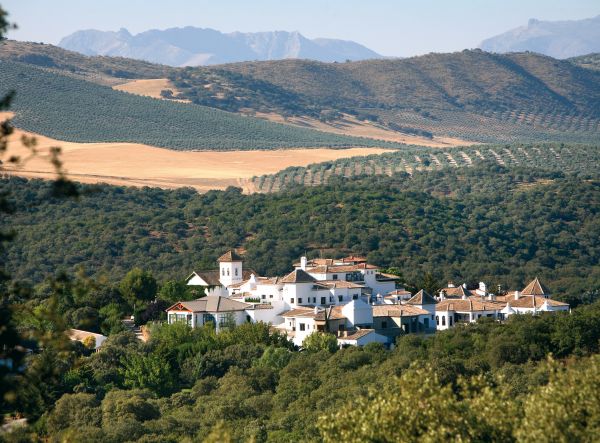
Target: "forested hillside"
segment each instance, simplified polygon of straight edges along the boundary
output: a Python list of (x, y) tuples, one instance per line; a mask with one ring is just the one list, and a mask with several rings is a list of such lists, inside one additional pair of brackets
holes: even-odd
[(275, 123), (200, 106), (153, 99), (116, 91), (110, 88), (21, 63), (1, 62), (0, 67), (0, 91), (17, 90), (11, 110), (15, 112), (14, 124), (20, 128), (61, 140), (77, 142), (135, 142), (173, 149), (186, 150), (229, 150), (270, 149), (296, 147), (322, 147), (377, 146), (400, 147), (398, 144), (365, 138), (351, 137)]
[(506, 167), (487, 163), (470, 168), (415, 172), (412, 177), (405, 175), (331, 180), (328, 186), (305, 187), (274, 194), (243, 195), (237, 188), (200, 195), (191, 190), (130, 189), (106, 186), (83, 186), (80, 200), (56, 200), (48, 197), (51, 184), (14, 178), (2, 181), (2, 191), (9, 192), (16, 213), (6, 218), (18, 235), (7, 251), (7, 264), (12, 276), (38, 282), (60, 270), (72, 272), (79, 265), (93, 275), (105, 274), (114, 282), (134, 267), (151, 270), (160, 281), (183, 279), (194, 269), (213, 268), (220, 253), (232, 247), (245, 247), (247, 265), (264, 275), (283, 274), (289, 271), (291, 263), (306, 251), (311, 256), (355, 253), (368, 255), (369, 260), (382, 266), (399, 267), (406, 284), (417, 285), (430, 272), (440, 283), (448, 280), (474, 282), (482, 280), (508, 288), (519, 288), (537, 274), (561, 297), (580, 297), (587, 287), (599, 287), (600, 227), (598, 220), (600, 189), (596, 174), (579, 177), (560, 171), (543, 172), (527, 167)]

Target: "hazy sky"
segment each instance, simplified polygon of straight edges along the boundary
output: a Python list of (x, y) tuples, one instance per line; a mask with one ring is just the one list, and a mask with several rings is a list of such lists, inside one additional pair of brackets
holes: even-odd
[(10, 38), (56, 44), (63, 37), (77, 30), (85, 29), (116, 30), (123, 27), (135, 34), (149, 29), (187, 26), (208, 27), (226, 32), (237, 31), (249, 32), (278, 30), (299, 31), (309, 38), (324, 37), (354, 40), (384, 55), (407, 56), (432, 52), (446, 52), (476, 47), (483, 39), (524, 24), (531, 18), (543, 20), (568, 20), (594, 17), (600, 14), (600, 0), (294, 0), (95, 0), (0, 0), (0, 5), (9, 12), (11, 20), (17, 23), (19, 29), (8, 34)]

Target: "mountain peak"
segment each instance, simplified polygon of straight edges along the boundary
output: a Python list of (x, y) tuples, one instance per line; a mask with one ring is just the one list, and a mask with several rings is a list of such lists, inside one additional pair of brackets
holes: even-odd
[(486, 51), (500, 53), (530, 51), (561, 59), (597, 52), (600, 52), (600, 16), (587, 19), (563, 21), (543, 21), (533, 18), (529, 20), (526, 26), (519, 27), (485, 40), (481, 43), (480, 48)]

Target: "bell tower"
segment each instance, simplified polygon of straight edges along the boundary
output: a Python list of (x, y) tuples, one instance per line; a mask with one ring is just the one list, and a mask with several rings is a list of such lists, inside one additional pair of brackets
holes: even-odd
[(232, 284), (243, 282), (243, 260), (234, 250), (230, 250), (218, 258), (219, 266), (219, 280), (223, 286), (228, 286)]

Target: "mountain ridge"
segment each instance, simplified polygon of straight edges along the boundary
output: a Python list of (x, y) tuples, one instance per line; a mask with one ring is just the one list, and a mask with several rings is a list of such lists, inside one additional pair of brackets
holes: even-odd
[(530, 19), (527, 24), (510, 30), (482, 41), (479, 47), (485, 51), (501, 53), (531, 51), (561, 59), (565, 59), (588, 54), (600, 51), (600, 15), (594, 17), (580, 20), (546, 21)]
[(124, 28), (117, 31), (101, 31), (93, 29), (77, 31), (61, 39), (57, 46), (87, 55), (121, 56), (174, 66), (191, 66), (210, 65), (255, 60), (275, 60), (293, 58), (303, 58), (326, 62), (378, 58), (382, 56), (364, 46), (352, 41), (325, 38), (309, 39), (297, 31), (275, 31), (248, 33), (240, 32), (225, 33), (209, 28), (199, 28), (189, 26), (181, 28), (170, 28), (163, 30), (150, 30), (134, 35)]

